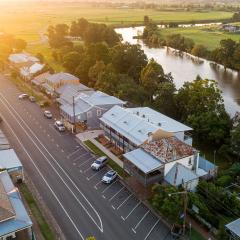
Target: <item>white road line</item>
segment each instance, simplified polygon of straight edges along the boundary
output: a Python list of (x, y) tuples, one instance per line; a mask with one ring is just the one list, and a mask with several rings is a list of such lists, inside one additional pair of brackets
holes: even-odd
[(115, 210), (115, 207), (112, 205), (111, 207)]
[(63, 148), (62, 150), (61, 148), (61, 152), (64, 152)]
[(75, 161), (78, 160), (82, 157), (90, 153), (86, 152), (80, 155), (71, 161)]
[[(3, 104), (7, 108), (9, 112), (26, 134), (39, 151), (40, 151), (46, 160), (64, 184), (69, 190), (74, 197), (84, 210), (89, 217), (91, 219), (101, 232), (103, 232), (103, 226), (101, 218), (99, 214), (87, 198), (77, 186), (75, 182), (71, 179), (64, 169), (61, 166), (58, 162), (53, 156), (47, 149), (28, 125), (25, 122), (15, 109), (14, 109), (5, 97), (0, 93), (0, 95), (5, 101), (5, 103), (1, 98), (0, 100)], [(52, 164), (46, 156), (39, 147), (39, 145), (40, 144), (45, 150), (53, 160), (55, 163), (61, 170), (64, 174), (66, 176), (76, 189), (81, 195), (90, 207), (94, 212), (99, 220), (100, 226), (98, 225), (86, 208), (83, 204), (78, 198), (68, 185), (64, 180), (61, 175)], [(21, 121), (29, 131), (28, 131), (21, 125), (16, 117), (17, 115)], [(32, 134), (36, 139), (39, 143), (37, 144), (29, 134), (30, 131)], [(10, 107), (15, 113), (14, 115), (11, 111)]]
[(13, 130), (10, 125), (6, 120), (4, 117), (2, 117), (4, 121), (4, 122), (8, 127), (12, 133), (14, 137), (15, 137), (22, 148), (29, 158), (31, 162), (43, 180), (45, 184), (46, 184), (50, 191), (53, 195), (57, 201), (60, 206), (63, 210), (67, 217), (70, 221), (74, 227), (81, 239), (83, 240), (85, 239), (82, 234), (79, 230), (74, 222), (63, 205), (60, 201), (55, 193), (48, 183), (39, 169), (26, 149)]
[(102, 172), (102, 170), (106, 170), (103, 168), (102, 169), (89, 177), (87, 177), (88, 182), (90, 180)]
[(117, 208), (117, 210), (125, 203), (128, 201), (133, 194), (130, 194)]
[(80, 150), (82, 149), (80, 148), (78, 148), (78, 149), (71, 153), (72, 154), (67, 155), (67, 158), (69, 158), (79, 151)]
[(112, 196), (109, 200), (110, 201), (114, 199), (114, 197), (115, 197), (126, 187), (122, 187), (119, 191)]
[(84, 169), (84, 173), (85, 173), (91, 169), (91, 167), (87, 168), (85, 171)]
[(48, 137), (51, 137), (49, 136), (51, 135), (47, 134)]
[(114, 182), (107, 187), (102, 191), (102, 193), (106, 192), (108, 189), (116, 183), (118, 182), (118, 180)]
[(124, 219), (126, 220), (133, 212), (141, 203), (139, 200), (138, 204), (135, 205), (135, 206)]
[[(135, 226), (133, 229), (136, 230), (141, 223), (146, 217), (150, 212), (150, 210), (148, 210), (140, 220)], [(136, 233), (136, 232), (135, 231), (135, 233)]]
[(98, 188), (96, 187), (103, 182), (101, 181), (100, 180), (97, 184), (96, 183), (94, 187), (97, 191)]
[(60, 147), (58, 146), (60, 145), (56, 144), (57, 147)]
[(90, 161), (93, 157), (90, 157), (90, 158), (83, 162), (79, 165), (77, 166), (79, 167), (83, 166), (85, 164)]
[(150, 230), (144, 239), (145, 240), (147, 239), (152, 232), (153, 230), (156, 226), (160, 220), (159, 218)]

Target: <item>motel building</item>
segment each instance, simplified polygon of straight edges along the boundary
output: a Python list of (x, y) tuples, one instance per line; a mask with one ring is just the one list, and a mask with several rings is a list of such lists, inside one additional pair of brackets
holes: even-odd
[(166, 183), (174, 186), (178, 186), (182, 185), (185, 189), (191, 191), (195, 190), (200, 178), (208, 179), (214, 177), (217, 171), (217, 167), (213, 164), (200, 156), (198, 151), (192, 147), (192, 139), (189, 133), (193, 129), (148, 107), (128, 108), (124, 108), (119, 106), (115, 106), (100, 117), (100, 126), (104, 131), (105, 137), (118, 148), (123, 151), (123, 164), (124, 170), (139, 181), (142, 185), (147, 186), (156, 183)]

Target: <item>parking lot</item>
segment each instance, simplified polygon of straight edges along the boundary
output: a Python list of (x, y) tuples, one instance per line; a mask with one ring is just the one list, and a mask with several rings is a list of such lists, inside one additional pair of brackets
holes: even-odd
[(119, 176), (115, 181), (110, 184), (105, 184), (100, 181), (104, 175), (110, 169), (106, 166), (98, 171), (91, 170), (91, 165), (97, 157), (92, 154), (81, 147), (70, 153), (67, 157), (71, 163), (86, 179), (89, 183), (89, 187), (92, 187), (94, 191), (102, 197), (111, 210), (115, 212), (118, 217), (122, 220), (123, 224), (126, 224), (131, 230), (136, 239), (140, 239), (145, 240), (149, 239), (156, 240), (168, 240), (173, 239), (171, 235), (168, 227), (158, 218), (131, 192), (123, 185)]

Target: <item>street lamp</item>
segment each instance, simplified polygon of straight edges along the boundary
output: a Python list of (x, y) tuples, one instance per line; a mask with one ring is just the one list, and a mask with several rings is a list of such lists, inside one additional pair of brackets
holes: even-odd
[(187, 194), (188, 194), (186, 190), (185, 191), (173, 193), (168, 194), (169, 198), (170, 197), (173, 195), (183, 195), (184, 197), (184, 212), (183, 227), (183, 235), (185, 235), (186, 227), (186, 221), (187, 205), (188, 200), (187, 198)]

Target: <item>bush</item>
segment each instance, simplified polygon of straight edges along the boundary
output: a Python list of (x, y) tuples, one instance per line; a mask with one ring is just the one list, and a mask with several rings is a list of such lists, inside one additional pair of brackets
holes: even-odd
[(231, 184), (233, 180), (231, 176), (225, 175), (221, 176), (221, 177), (217, 179), (216, 184), (217, 185), (222, 187), (226, 187), (230, 185)]

